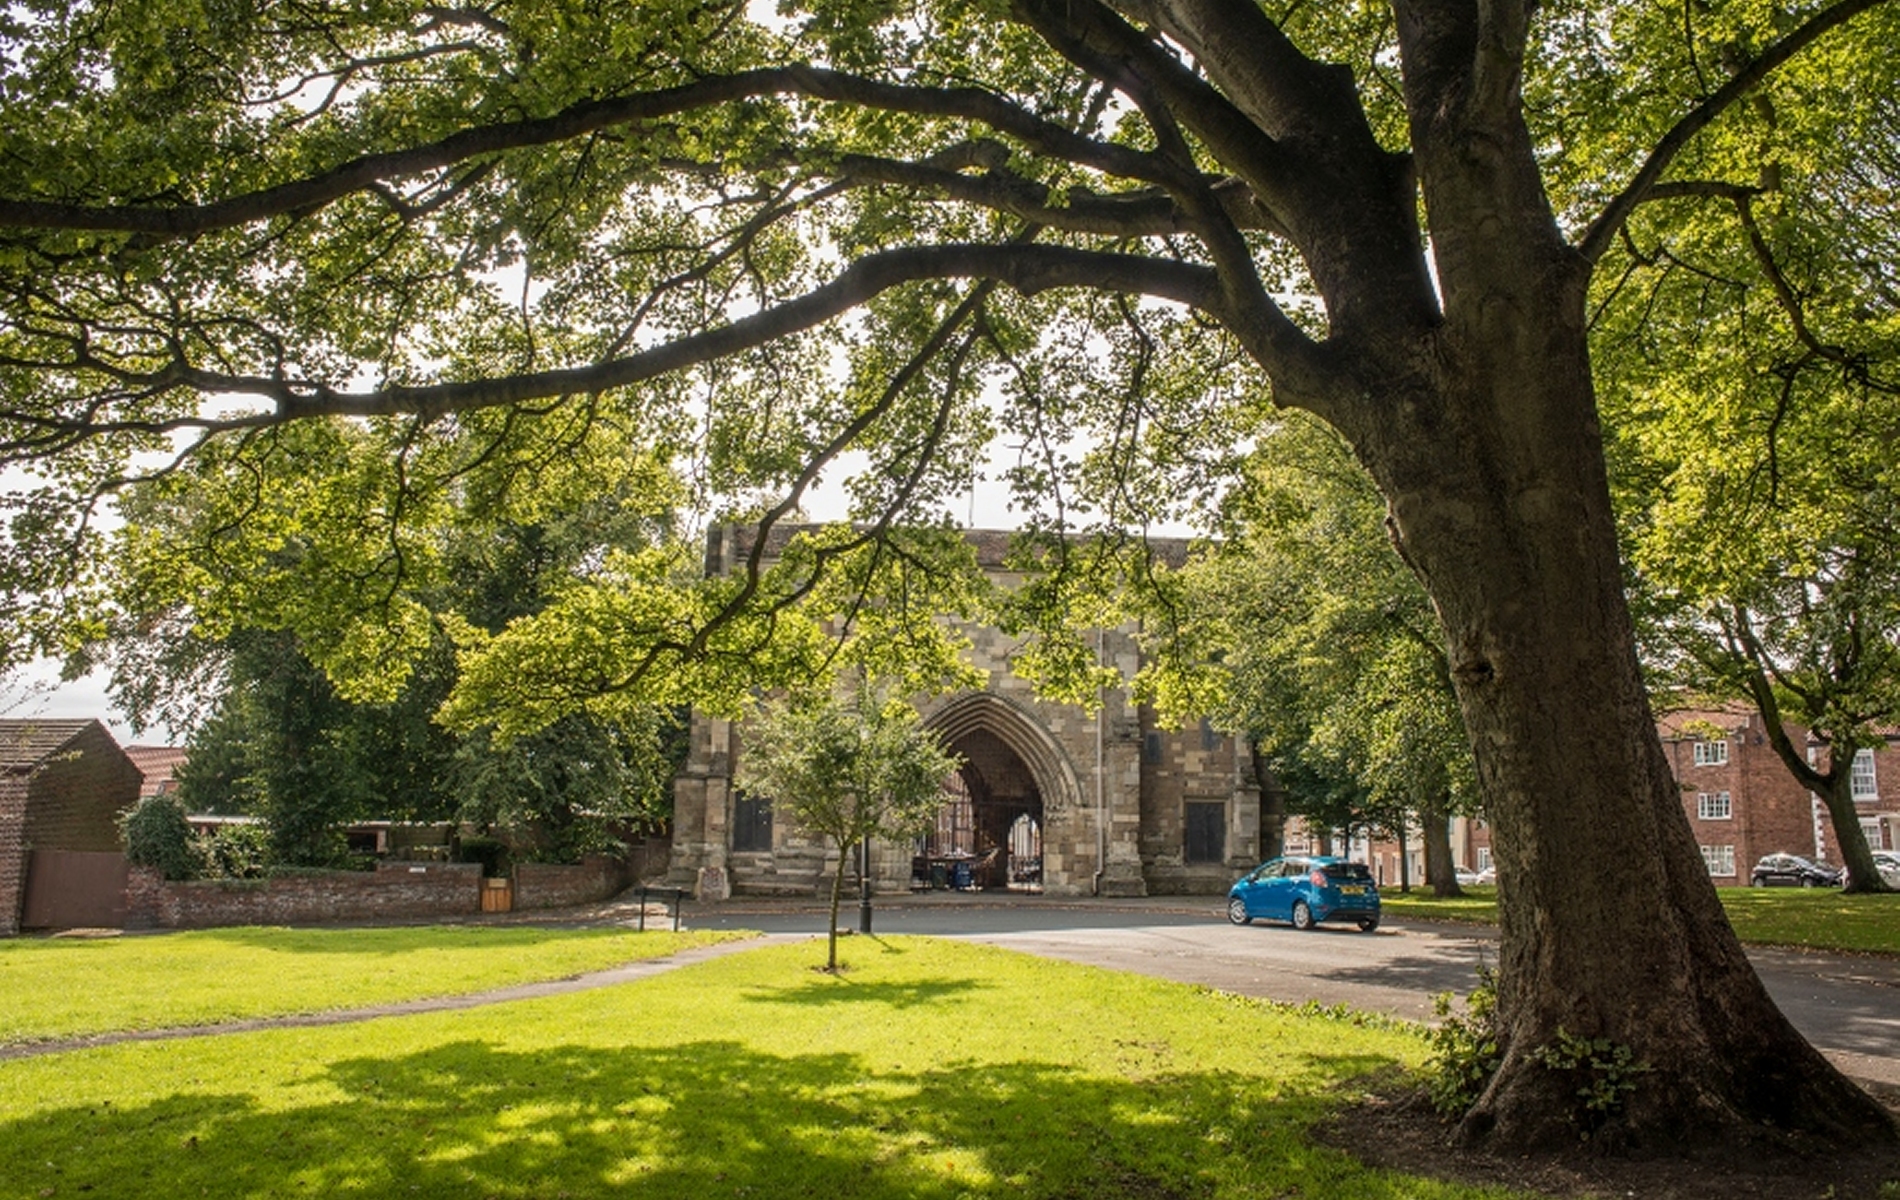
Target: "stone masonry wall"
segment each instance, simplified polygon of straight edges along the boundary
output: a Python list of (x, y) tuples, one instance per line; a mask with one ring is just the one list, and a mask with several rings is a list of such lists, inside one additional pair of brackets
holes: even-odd
[[(1153, 730), (1123, 690), (1108, 690), (1095, 710), (1043, 700), (1010, 669), (1020, 641), (991, 626), (957, 624), (972, 644), (966, 660), (989, 676), (983, 692), (995, 702), (976, 718), (967, 693), (922, 704), (926, 722), (949, 721), (943, 728), (972, 751), (972, 766), (998, 796), (1027, 796), (1026, 781), (1041, 804), (1042, 886), (1049, 895), (1143, 895), (1149, 892), (1223, 892), (1240, 866), (1251, 866), (1259, 830), (1258, 791), (1229, 738), (1206, 736), (1196, 723), (1181, 731)], [(816, 893), (828, 890), (831, 851), (775, 814), (770, 850), (732, 850), (733, 770), (743, 751), (743, 726), (695, 713), (686, 765), (675, 782), (675, 851), (668, 882), (714, 900), (729, 894)], [(1183, 820), (1188, 802), (1224, 805), (1225, 852), (1221, 863), (1184, 863)], [(1132, 628), (1089, 635), (1102, 664), (1132, 678), (1142, 661)], [(711, 575), (730, 571), (751, 546), (755, 530), (723, 527), (709, 537), (706, 569)], [(1017, 581), (1003, 562), (1011, 535), (1000, 531), (965, 531), (980, 563), (1005, 587)], [(878, 890), (909, 887), (910, 846), (874, 846), (873, 872)], [(772, 560), (795, 530), (780, 527), (768, 539), (766, 558)], [(1185, 542), (1157, 545), (1164, 557), (1176, 562), (1187, 553)], [(1159, 763), (1144, 762), (1150, 732), (1160, 740)], [(1001, 744), (1024, 761), (1005, 762)], [(970, 737), (981, 729), (993, 738)]]

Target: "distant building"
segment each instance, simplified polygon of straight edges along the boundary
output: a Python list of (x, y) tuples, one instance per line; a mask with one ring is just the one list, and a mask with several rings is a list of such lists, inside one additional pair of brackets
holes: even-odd
[(188, 753), (184, 747), (132, 745), (125, 747), (125, 751), (141, 774), (142, 780), (139, 798), (144, 799), (152, 796), (168, 794), (176, 789), (176, 771), (186, 760)]
[[(1669, 712), (1657, 720), (1658, 734), (1681, 793), (1682, 803), (1713, 881), (1718, 885), (1747, 885), (1753, 865), (1767, 854), (1790, 853), (1839, 865), (1843, 857), (1824, 803), (1797, 782), (1768, 741), (1762, 718), (1751, 708), (1737, 707)], [(1872, 849), (1900, 849), (1900, 754), (1889, 753), (1900, 744), (1900, 729), (1881, 731), (1887, 746), (1859, 752), (1854, 769), (1855, 800), (1861, 826)], [(1492, 865), (1489, 827), (1477, 817), (1453, 820), (1453, 849), (1458, 865), (1481, 871)], [(1829, 750), (1798, 726), (1788, 725), (1789, 738), (1810, 761), (1825, 766)], [(1388, 868), (1384, 882), (1395, 883), (1397, 874)], [(1383, 844), (1374, 853), (1394, 851), (1397, 847)], [(1415, 864), (1412, 879), (1421, 878)]]
[[(1843, 857), (1824, 803), (1797, 782), (1770, 744), (1761, 716), (1750, 708), (1671, 712), (1658, 721), (1664, 748), (1682, 791), (1684, 806), (1712, 877), (1718, 884), (1747, 884), (1753, 864), (1769, 853), (1792, 853), (1840, 865)], [(1900, 760), (1887, 751), (1900, 742), (1900, 730), (1885, 730), (1885, 748), (1860, 751), (1854, 765), (1854, 798), (1860, 824), (1872, 849), (1895, 849), (1900, 841)], [(1813, 762), (1825, 767), (1829, 750), (1798, 726), (1787, 725), (1790, 740)]]
[(126, 870), (117, 818), (137, 801), (142, 777), (104, 725), (96, 720), (0, 719), (0, 935), (16, 935), (23, 927), (118, 925), (124, 912)]
[[(936, 828), (913, 844), (874, 846), (872, 872), (879, 890), (945, 886), (1129, 896), (1224, 892), (1238, 872), (1258, 862), (1261, 806), (1247, 747), (1203, 722), (1170, 731), (1121, 691), (1109, 691), (1097, 712), (1040, 698), (1008, 669), (1017, 641), (995, 628), (967, 625), (975, 665), (989, 673), (987, 687), (935, 699), (920, 708), (925, 721), (966, 764), (949, 782)], [(767, 798), (747, 796), (733, 784), (745, 740), (744, 724), (695, 713), (691, 721), (688, 761), (676, 781), (673, 854), (668, 881), (714, 898), (730, 894), (811, 894), (829, 881), (827, 845), (790, 826)], [(730, 573), (751, 551), (756, 529), (721, 526), (709, 535), (707, 573)], [(1128, 677), (1140, 666), (1140, 649), (1130, 630), (1091, 633), (1099, 659)], [(986, 571), (1007, 582), (1004, 558), (1011, 534), (971, 530), (966, 535)], [(766, 560), (775, 560), (794, 530), (777, 528), (766, 545)], [(1186, 542), (1151, 543), (1164, 553), (1184, 558)]]

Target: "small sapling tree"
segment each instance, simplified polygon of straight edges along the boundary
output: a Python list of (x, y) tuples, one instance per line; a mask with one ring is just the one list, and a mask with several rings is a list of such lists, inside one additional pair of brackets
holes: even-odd
[(900, 700), (881, 700), (873, 689), (861, 686), (852, 697), (794, 697), (768, 704), (747, 727), (738, 782), (752, 793), (769, 796), (805, 830), (824, 836), (837, 848), (837, 861), (831, 884), (826, 970), (838, 971), (837, 926), (840, 898), (852, 846), (869, 837), (906, 838), (923, 830), (942, 803), (943, 780), (961, 764), (921, 722), (914, 708)]

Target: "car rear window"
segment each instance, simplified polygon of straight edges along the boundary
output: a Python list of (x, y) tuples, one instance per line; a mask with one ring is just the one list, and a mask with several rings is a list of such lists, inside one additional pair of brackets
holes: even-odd
[(1337, 863), (1325, 865), (1324, 870), (1329, 879), (1365, 882), (1371, 879), (1370, 869), (1364, 864), (1358, 863)]

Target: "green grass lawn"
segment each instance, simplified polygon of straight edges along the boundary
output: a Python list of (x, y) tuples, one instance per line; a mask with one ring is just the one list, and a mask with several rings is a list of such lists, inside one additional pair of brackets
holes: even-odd
[[(1900, 894), (1846, 895), (1834, 889), (1809, 889), (1728, 887), (1717, 892), (1737, 933), (1744, 942), (1763, 945), (1790, 946), (1839, 951), (1900, 954)], [(1382, 906), (1390, 917), (1496, 923), (1496, 888), (1469, 888), (1467, 897), (1440, 901), (1420, 892), (1407, 896), (1382, 889)]]
[(752, 950), (618, 987), (459, 1012), (86, 1050), (0, 1064), (0, 1196), (427, 1197), (892, 1198), (1028, 1197), (1463, 1200), (1504, 1195), (1367, 1169), (1310, 1139), (1308, 1129), (1376, 1073), (1418, 1064), (1423, 1049), (1416, 1032), (1383, 1023), (1299, 1012), (1175, 984), (944, 940), (851, 939), (842, 978), (815, 971), (823, 947), (810, 943)]
[(314, 930), (240, 928), (104, 939), (0, 939), (0, 1044), (358, 1007), (411, 999), (453, 995), (588, 972), (737, 936), (729, 933), (686, 933), (469, 926)]

